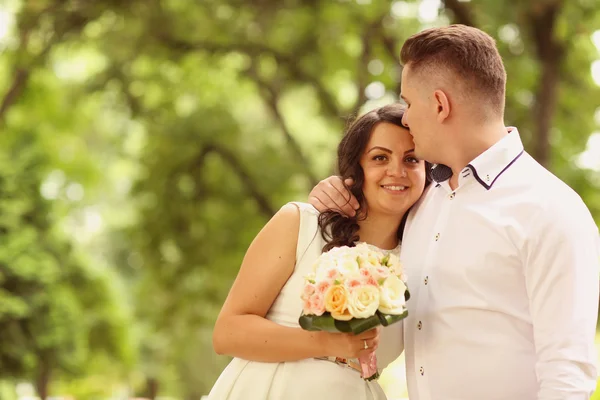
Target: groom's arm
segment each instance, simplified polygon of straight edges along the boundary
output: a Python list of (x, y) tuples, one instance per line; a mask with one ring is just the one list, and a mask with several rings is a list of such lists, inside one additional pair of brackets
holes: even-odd
[(353, 183), (353, 179), (347, 179), (344, 181), (338, 176), (330, 176), (317, 184), (312, 190), (309, 195), (308, 201), (312, 205), (320, 212), (331, 210), (337, 211), (342, 214), (348, 216), (354, 216), (359, 206), (358, 202), (348, 189)]
[(578, 199), (542, 211), (539, 216), (530, 222), (532, 229), (525, 257), (525, 278), (533, 324), (534, 338), (537, 356), (536, 371), (539, 382), (538, 400), (578, 400), (589, 399), (596, 386), (597, 376), (596, 362), (598, 358), (594, 344), (598, 314), (600, 255), (598, 231), (586, 207)]

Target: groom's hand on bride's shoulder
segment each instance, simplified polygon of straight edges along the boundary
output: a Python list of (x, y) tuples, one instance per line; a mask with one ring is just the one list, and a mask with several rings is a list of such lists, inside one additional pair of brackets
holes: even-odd
[(348, 188), (355, 182), (350, 178), (343, 181), (339, 176), (330, 176), (317, 184), (309, 194), (309, 202), (320, 212), (331, 210), (336, 211), (345, 216), (354, 216), (359, 205), (356, 199), (351, 193)]

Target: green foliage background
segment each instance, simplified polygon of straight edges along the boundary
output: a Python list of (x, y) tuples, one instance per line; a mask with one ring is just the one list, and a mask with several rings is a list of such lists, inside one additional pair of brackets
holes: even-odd
[(14, 384), (29, 381), (40, 396), (68, 394), (80, 399), (168, 396), (179, 399), (198, 399), (207, 392), (228, 360), (212, 353), (211, 328), (250, 241), (272, 214), (288, 200), (303, 200), (316, 182), (331, 174), (336, 145), (349, 118), (377, 105), (398, 99), (400, 71), (398, 56), (403, 40), (422, 28), (457, 22), (478, 26), (496, 37), (508, 71), (506, 124), (518, 126), (530, 153), (579, 192), (600, 224), (600, 154), (592, 152), (600, 134), (599, 88), (590, 71), (600, 54), (591, 37), (600, 42), (600, 0), (463, 1), (301, 0), (97, 0), (0, 0), (0, 300), (0, 399), (16, 398)]

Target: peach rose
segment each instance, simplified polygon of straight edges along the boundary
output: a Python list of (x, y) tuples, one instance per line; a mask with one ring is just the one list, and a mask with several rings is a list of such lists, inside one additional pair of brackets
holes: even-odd
[(387, 267), (383, 266), (379, 266), (374, 268), (373, 273), (374, 278), (379, 281), (379, 280), (383, 279), (384, 280), (388, 278), (391, 274), (391, 272)]
[(306, 300), (310, 298), (317, 290), (316, 286), (313, 284), (309, 282), (306, 282), (304, 286), (303, 291), (301, 298), (304, 300)]
[(312, 314), (311, 303), (310, 298), (305, 298), (307, 299), (303, 299), (303, 314), (306, 315), (310, 315)]
[(351, 289), (362, 285), (362, 282), (358, 279), (350, 279), (346, 282), (346, 286)]
[(320, 295), (324, 296), (328, 289), (332, 286), (333, 282), (334, 281), (328, 280), (323, 280), (316, 285), (316, 292), (322, 294)]
[(365, 284), (368, 285), (378, 286), (377, 278), (373, 273), (372, 268), (365, 267), (360, 270), (361, 281)]
[(325, 304), (325, 310), (331, 313), (331, 314), (334, 319), (347, 321), (351, 319), (352, 315), (348, 311), (347, 307), (348, 297), (348, 290), (342, 285), (334, 285), (329, 288), (325, 294), (324, 302)]
[(311, 297), (310, 302), (310, 308), (311, 314), (318, 315), (316, 316), (321, 316), (326, 310), (325, 311), (324, 296), (320, 293), (316, 293)]

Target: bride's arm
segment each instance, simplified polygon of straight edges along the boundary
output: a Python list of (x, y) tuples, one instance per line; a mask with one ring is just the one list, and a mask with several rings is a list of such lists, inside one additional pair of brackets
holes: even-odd
[(357, 336), (322, 332), (311, 332), (296, 328), (282, 326), (266, 319), (265, 316), (293, 271), (295, 264), (297, 242), (300, 220), (299, 211), (295, 205), (286, 205), (275, 215), (259, 233), (250, 246), (245, 256), (237, 277), (218, 317), (213, 334), (213, 344), (215, 352), (249, 360), (267, 362), (284, 362), (331, 355), (353, 357), (362, 351), (364, 338), (372, 349), (377, 346), (378, 338), (373, 330)]

